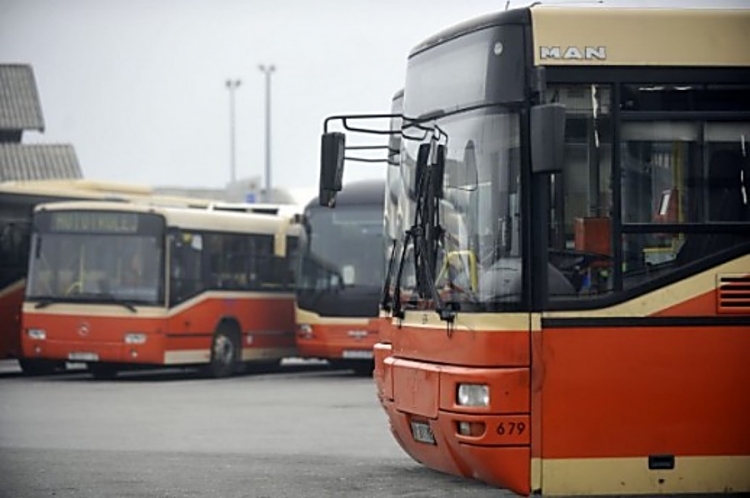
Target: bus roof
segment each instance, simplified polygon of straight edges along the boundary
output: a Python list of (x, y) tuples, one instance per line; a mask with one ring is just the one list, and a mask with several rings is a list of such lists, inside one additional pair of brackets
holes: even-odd
[(112, 182), (81, 179), (51, 179), (49, 180), (16, 181), (0, 182), (0, 189), (5, 191), (13, 190), (21, 192), (48, 194), (51, 191), (64, 191), (88, 192), (93, 194), (100, 193), (104, 194), (149, 195), (153, 195), (153, 190), (149, 187), (131, 184)]
[[(383, 205), (385, 192), (385, 181), (377, 179), (355, 181), (345, 184), (336, 197), (336, 207), (367, 205)], [(306, 205), (306, 209), (319, 207), (319, 199), (317, 195)]]
[(99, 201), (69, 201), (38, 204), (35, 209), (35, 213), (46, 211), (80, 210), (91, 211), (112, 211), (138, 213), (151, 213), (163, 216), (168, 226), (189, 229), (212, 231), (227, 231), (241, 233), (275, 234), (280, 230), (289, 225), (292, 217), (287, 216), (225, 211), (197, 208), (166, 206), (157, 206), (144, 203), (130, 203)]
[(22, 181), (0, 182), (0, 194), (13, 195), (42, 198), (58, 198), (62, 200), (83, 199), (143, 203), (152, 205), (197, 207), (204, 208), (219, 201), (214, 200), (153, 194), (153, 190), (149, 187), (130, 184), (84, 180), (37, 180), (33, 181)]
[(750, 9), (656, 8), (610, 7), (606, 6), (580, 7), (535, 5), (528, 7), (490, 14), (475, 18), (446, 29), (427, 39), (412, 49), (409, 57), (460, 36), (492, 26), (515, 24), (532, 25), (535, 65), (662, 66), (709, 67), (750, 67), (750, 51), (746, 50), (750, 43)]

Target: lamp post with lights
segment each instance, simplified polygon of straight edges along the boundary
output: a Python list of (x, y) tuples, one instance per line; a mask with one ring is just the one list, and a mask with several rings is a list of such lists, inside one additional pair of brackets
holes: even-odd
[(271, 75), (276, 69), (273, 64), (267, 65), (261, 64), (257, 67), (265, 75), (265, 172), (264, 176), (265, 194), (265, 201), (268, 202), (271, 200), (271, 190), (272, 186), (271, 177)]
[(235, 92), (241, 84), (241, 79), (227, 79), (225, 84), (229, 92), (229, 110), (230, 132), (230, 182), (233, 183), (236, 181), (236, 163), (235, 140)]

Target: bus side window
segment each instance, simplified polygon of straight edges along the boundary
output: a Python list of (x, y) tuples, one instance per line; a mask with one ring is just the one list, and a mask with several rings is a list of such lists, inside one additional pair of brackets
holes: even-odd
[(279, 263), (279, 279), (283, 284), (284, 289), (292, 289), (295, 287), (296, 277), (296, 267), (298, 256), (298, 239), (295, 237), (287, 237), (287, 241), (286, 246), (287, 250), (286, 255)]
[[(717, 150), (712, 155), (709, 161), (706, 181), (705, 200), (708, 209), (707, 216), (707, 222), (738, 222), (745, 221), (746, 211), (746, 202), (743, 190), (743, 157), (731, 150)], [(678, 263), (683, 264), (713, 254), (748, 239), (731, 233), (715, 233), (707, 234), (697, 233), (688, 235), (678, 254)]]
[(23, 277), (27, 270), (30, 234), (29, 236), (30, 224), (12, 220), (4, 223), (0, 221), (0, 286), (5, 286)]
[(264, 288), (275, 287), (277, 284), (275, 277), (275, 260), (277, 259), (274, 254), (274, 244), (273, 236), (267, 235), (260, 235), (255, 237), (255, 249), (254, 256), (256, 267), (256, 271), (260, 284)]
[(205, 278), (202, 278), (202, 268), (206, 265), (202, 265), (203, 248), (202, 235), (197, 233), (182, 232), (171, 235), (171, 260), (170, 304), (174, 305), (184, 301), (200, 292), (206, 287)]

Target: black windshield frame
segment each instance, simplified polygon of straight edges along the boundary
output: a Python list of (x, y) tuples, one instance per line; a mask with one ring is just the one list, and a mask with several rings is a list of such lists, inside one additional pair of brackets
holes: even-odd
[(29, 261), (26, 300), (42, 303), (58, 302), (123, 303), (130, 305), (165, 306), (166, 221), (162, 214), (103, 210), (53, 210), (35, 212)]

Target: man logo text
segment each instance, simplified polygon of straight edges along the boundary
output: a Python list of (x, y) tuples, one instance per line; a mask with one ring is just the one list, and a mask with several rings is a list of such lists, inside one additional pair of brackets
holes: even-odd
[(606, 46), (591, 47), (591, 46), (582, 47), (572, 46), (564, 48), (559, 46), (542, 46), (540, 49), (540, 58), (543, 60), (551, 59), (558, 60), (606, 60)]

